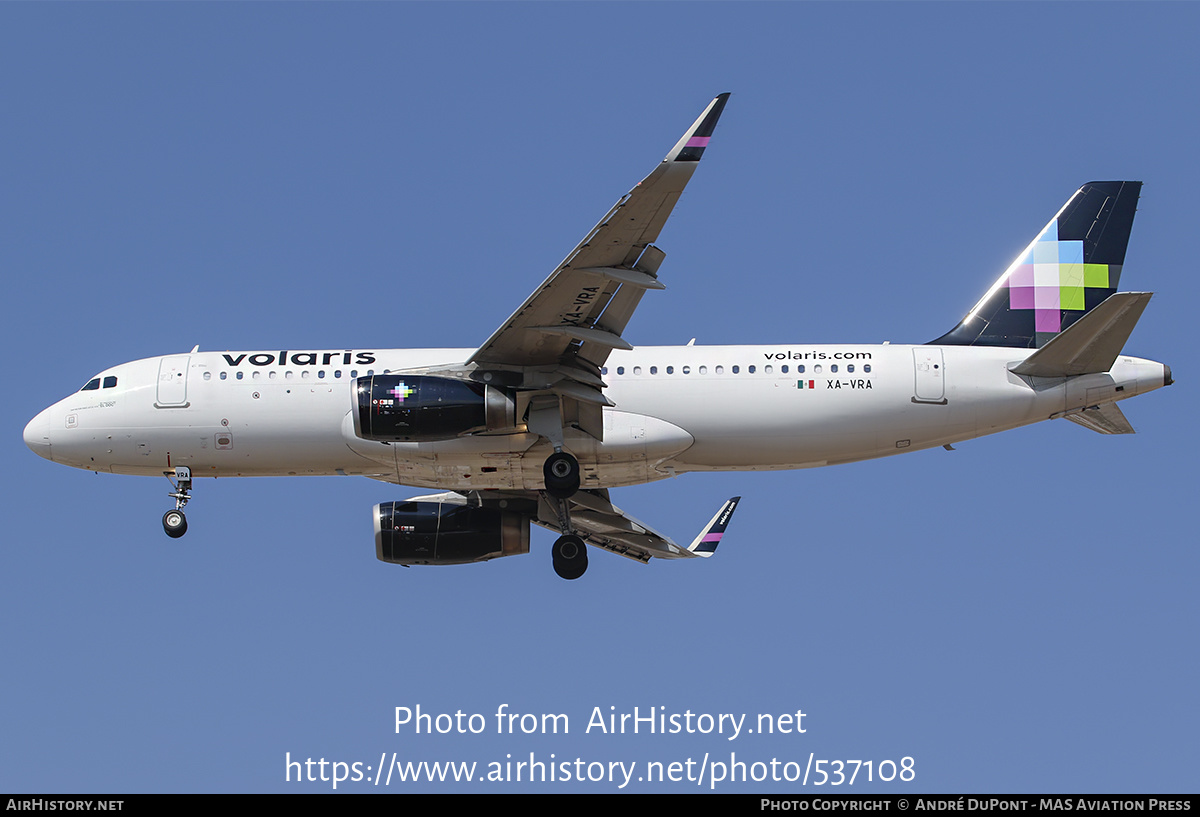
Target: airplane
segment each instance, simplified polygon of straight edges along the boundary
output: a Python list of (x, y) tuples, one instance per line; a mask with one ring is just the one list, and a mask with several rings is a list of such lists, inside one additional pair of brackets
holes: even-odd
[(730, 94), (717, 95), (654, 170), (617, 202), (522, 305), (477, 349), (286, 349), (172, 354), (125, 363), (100, 372), (79, 390), (36, 415), (23, 430), (27, 447), (50, 461), (97, 472), (168, 477), (176, 504), (162, 516), (167, 536), (182, 537), (194, 478), (206, 476), (356, 475), (440, 492), (373, 506), (376, 558), (404, 566), (472, 563), (529, 552), (531, 522), (559, 533), (551, 553), (554, 570), (564, 579), (578, 579), (588, 567), (588, 545), (636, 560), (712, 557), (741, 498), (727, 500), (689, 545), (678, 543), (614, 506), (608, 491), (691, 472), (798, 469), (852, 462), (952, 444), (1053, 418), (1064, 418), (1102, 434), (1134, 433), (1118, 402), (1173, 383), (1170, 367), (1121, 352), (1153, 293), (1117, 291), (1141, 184), (1133, 181), (1090, 182), (1075, 192), (954, 328), (927, 344), (633, 347), (624, 333), (644, 293), (666, 288), (657, 276), (666, 254), (654, 243), (707, 148)]

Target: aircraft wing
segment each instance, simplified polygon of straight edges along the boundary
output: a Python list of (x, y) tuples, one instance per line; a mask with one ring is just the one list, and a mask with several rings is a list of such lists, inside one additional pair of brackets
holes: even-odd
[[(712, 556), (721, 540), (741, 497), (734, 497), (725, 502), (689, 545), (681, 545), (629, 515), (609, 502), (608, 490), (580, 490), (567, 501), (570, 506), (570, 520), (574, 532), (589, 544), (644, 563), (655, 557), (670, 559)], [(456, 505), (476, 505), (502, 507), (528, 515), (531, 522), (558, 533), (561, 529), (557, 506), (539, 492), (507, 491), (484, 491), (467, 493), (451, 492), (411, 497), (405, 502), (433, 502)], [(375, 476), (382, 481), (394, 483), (393, 479)]]
[(556, 389), (562, 395), (599, 405), (607, 402), (599, 392), (604, 386), (599, 373), (611, 350), (633, 348), (621, 335), (646, 289), (664, 289), (655, 275), (666, 253), (652, 246), (700, 159), (730, 94), (717, 96), (662, 161), (643, 181), (622, 197), (524, 303), (467, 360), (483, 370), (523, 370), (535, 366), (555, 371), (556, 379), (575, 381)]
[[(568, 500), (571, 506), (570, 519), (574, 532), (590, 544), (644, 563), (653, 557), (669, 559), (712, 556), (740, 499), (736, 497), (726, 501), (689, 546), (681, 545), (634, 518), (609, 502), (607, 490), (581, 490)], [(536, 516), (530, 521), (556, 532), (560, 530), (556, 506), (541, 495)]]
[[(741, 497), (728, 499), (688, 546), (681, 545), (622, 511), (610, 503), (607, 490), (580, 490), (568, 500), (573, 531), (589, 544), (644, 563), (655, 557), (670, 559), (712, 556), (721, 540)], [(530, 522), (559, 533), (560, 523), (555, 505), (540, 492), (506, 491), (463, 492), (450, 492), (412, 497), (405, 502), (435, 502), (445, 504), (502, 507), (528, 515)], [(375, 477), (386, 482), (394, 482), (393, 478)]]

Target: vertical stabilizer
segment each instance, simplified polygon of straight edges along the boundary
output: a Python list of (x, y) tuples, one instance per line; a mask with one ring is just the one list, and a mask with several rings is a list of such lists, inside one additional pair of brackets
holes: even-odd
[(937, 345), (971, 345), (1040, 348), (1116, 292), (1142, 182), (1109, 181), (1084, 184), (999, 278), (983, 298), (954, 329), (931, 343)]

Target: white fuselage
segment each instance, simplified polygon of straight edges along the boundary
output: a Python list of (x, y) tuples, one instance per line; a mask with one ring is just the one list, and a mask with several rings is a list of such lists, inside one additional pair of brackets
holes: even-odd
[[(604, 409), (604, 442), (568, 428), (564, 443), (581, 461), (583, 488), (607, 488), (649, 481), (689, 471), (794, 469), (855, 461), (948, 444), (1009, 429), (1160, 388), (1168, 378), (1163, 364), (1121, 355), (1108, 373), (1055, 379), (1021, 378), (1007, 368), (1033, 350), (963, 346), (825, 345), (649, 347), (611, 353), (605, 373), (605, 395), (616, 407)], [(447, 490), (495, 489), (540, 490), (549, 443), (533, 433), (475, 434), (441, 442), (385, 443), (358, 439), (353, 425), (354, 379), (369, 373), (451, 365), (466, 360), (472, 349), (208, 352), (152, 358), (122, 364), (99, 374), (100, 386), (77, 392), (39, 413), (24, 431), (30, 447), (52, 461), (90, 470), (159, 476), (174, 466), (189, 465), (194, 476), (365, 475), (403, 484)]]

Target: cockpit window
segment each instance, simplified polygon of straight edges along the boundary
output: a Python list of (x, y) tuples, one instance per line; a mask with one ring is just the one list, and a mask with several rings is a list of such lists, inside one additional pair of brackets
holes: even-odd
[(100, 378), (95, 378), (91, 380), (81, 388), (81, 391), (96, 390), (100, 388)]
[(117, 384), (117, 376), (108, 376), (103, 379), (103, 388), (105, 389), (114, 388)]

